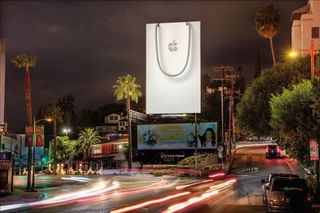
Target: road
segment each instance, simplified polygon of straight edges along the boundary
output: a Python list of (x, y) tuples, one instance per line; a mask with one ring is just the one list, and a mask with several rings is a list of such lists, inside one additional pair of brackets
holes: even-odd
[[(89, 179), (62, 179), (51, 181), (57, 184), (63, 184), (64, 187), (54, 185), (39, 190), (45, 195), (43, 200), (28, 203), (13, 209), (9, 212), (50, 212), (65, 212), (69, 213), (74, 212), (134, 212), (221, 212), (225, 213), (244, 212), (266, 212), (262, 204), (261, 187), (261, 179), (265, 179), (269, 173), (290, 173), (290, 170), (286, 163), (288, 159), (266, 159), (265, 154), (264, 147), (247, 147), (236, 150), (233, 163), (231, 167), (231, 174), (227, 177), (211, 179), (181, 178), (173, 176), (155, 177), (150, 175), (122, 176), (112, 176), (92, 177)], [(46, 186), (46, 177), (38, 177), (40, 186)], [(24, 184), (21, 179), (20, 184)]]

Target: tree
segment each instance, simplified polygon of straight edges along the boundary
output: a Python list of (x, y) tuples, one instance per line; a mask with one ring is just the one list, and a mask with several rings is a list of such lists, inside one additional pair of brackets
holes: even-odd
[[(57, 162), (64, 162), (62, 163), (68, 162), (73, 159), (74, 156), (76, 152), (76, 148), (77, 142), (76, 140), (70, 140), (68, 136), (57, 136), (56, 139), (57, 149), (56, 156)], [(53, 152), (51, 149), (51, 154), (53, 154)]]
[(276, 60), (274, 48), (273, 43), (273, 37), (278, 34), (280, 27), (280, 19), (279, 10), (273, 7), (275, 6), (271, 4), (268, 5), (260, 8), (256, 11), (255, 22), (256, 31), (258, 32), (260, 36), (264, 38), (269, 39), (271, 50), (273, 62), (274, 66), (276, 64)]
[(80, 132), (78, 140), (78, 142), (80, 146), (80, 151), (83, 152), (83, 160), (84, 160), (88, 159), (88, 155), (91, 147), (91, 145), (101, 143), (101, 138), (96, 131), (92, 128), (86, 128), (85, 130)]
[[(32, 126), (32, 110), (31, 95), (30, 68), (32, 68), (36, 66), (37, 60), (38, 58), (32, 55), (30, 56), (26, 54), (21, 54), (10, 60), (17, 68), (26, 70), (25, 71), (25, 90), (26, 110), (26, 125), (28, 126)], [(31, 189), (31, 166), (32, 148), (28, 146), (28, 170), (27, 185), (27, 189)]]
[(283, 88), (289, 88), (305, 79), (310, 78), (310, 66), (308, 58), (303, 58), (298, 61), (293, 63), (280, 63), (273, 67), (262, 71), (260, 76), (253, 80), (247, 88), (240, 102), (237, 106), (237, 124), (239, 128), (247, 131), (258, 136), (270, 136), (271, 132), (270, 120), (271, 116), (269, 103), (272, 94), (277, 94), (282, 92)]
[(63, 113), (63, 120), (64, 124), (68, 126), (69, 127), (75, 124), (75, 100), (74, 96), (70, 95), (66, 95), (58, 99), (58, 105), (61, 109)]
[(132, 148), (131, 127), (131, 120), (130, 115), (131, 101), (138, 103), (138, 99), (142, 96), (141, 87), (136, 82), (136, 78), (133, 76), (128, 74), (128, 75), (118, 77), (118, 78), (115, 85), (113, 85), (114, 92), (114, 96), (115, 96), (117, 101), (125, 100), (126, 102), (127, 113), (128, 119), (128, 125), (129, 145), (129, 156), (128, 167), (132, 169)]
[(315, 124), (312, 114), (312, 110), (311, 106), (313, 101), (312, 86), (311, 81), (306, 80), (298, 84), (294, 85), (292, 89), (284, 89), (279, 95), (273, 95), (270, 102), (271, 112), (271, 118), (270, 122), (274, 135), (276, 136), (281, 147), (285, 149), (287, 154), (296, 159), (304, 166), (307, 167), (311, 164), (309, 156), (309, 140), (313, 135), (312, 130)]
[(50, 103), (46, 105), (45, 104), (44, 109), (45, 117), (51, 118), (53, 122), (53, 138), (54, 136), (53, 145), (53, 155), (54, 175), (56, 171), (56, 152), (57, 148), (56, 144), (57, 130), (57, 122), (60, 123), (64, 122), (63, 121), (63, 113), (61, 109), (57, 104)]

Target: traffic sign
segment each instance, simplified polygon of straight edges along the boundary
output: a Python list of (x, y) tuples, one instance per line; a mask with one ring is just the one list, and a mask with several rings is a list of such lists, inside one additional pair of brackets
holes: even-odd
[(222, 145), (218, 145), (217, 149), (219, 153), (220, 152), (223, 152), (224, 148)]
[(309, 140), (310, 148), (310, 160), (319, 160), (319, 151), (318, 146), (317, 139), (313, 139), (315, 138)]

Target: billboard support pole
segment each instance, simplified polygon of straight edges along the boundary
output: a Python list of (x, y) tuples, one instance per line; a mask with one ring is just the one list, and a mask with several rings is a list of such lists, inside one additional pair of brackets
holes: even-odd
[(195, 128), (195, 138), (194, 136), (195, 142), (195, 167), (196, 171), (198, 166), (197, 165), (197, 143), (198, 139), (197, 141), (198, 137), (197, 124), (197, 115), (195, 112), (194, 116)]

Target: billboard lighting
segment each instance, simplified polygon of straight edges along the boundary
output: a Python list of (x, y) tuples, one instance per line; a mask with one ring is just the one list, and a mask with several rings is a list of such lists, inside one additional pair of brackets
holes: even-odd
[(187, 117), (187, 114), (162, 114), (161, 116), (162, 118), (173, 117)]

